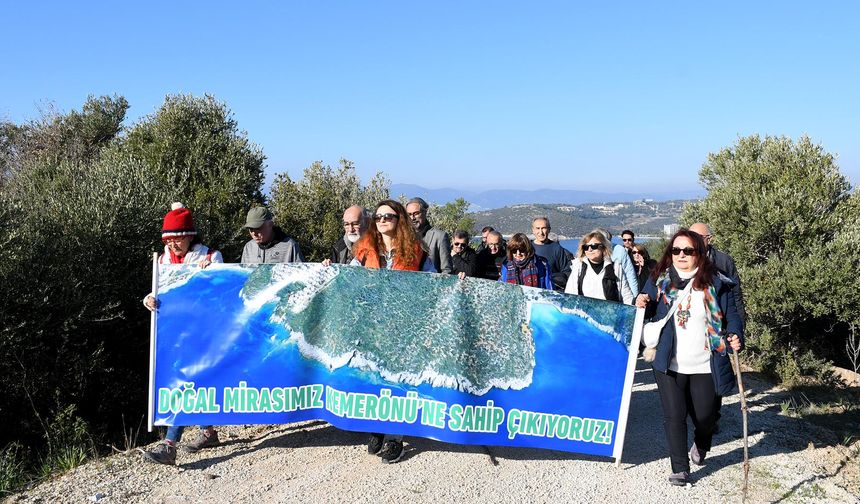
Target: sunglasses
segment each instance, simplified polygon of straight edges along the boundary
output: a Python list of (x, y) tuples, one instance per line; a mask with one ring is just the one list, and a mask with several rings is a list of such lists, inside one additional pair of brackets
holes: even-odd
[(386, 213), (382, 214), (375, 214), (374, 216), (374, 220), (378, 222), (386, 222), (396, 220), (398, 217), (398, 215), (393, 213)]
[(672, 255), (678, 256), (682, 252), (687, 256), (691, 256), (696, 255), (697, 252), (695, 248), (689, 247), (681, 248), (677, 247), (673, 247), (672, 250)]
[(587, 244), (583, 245), (583, 250), (587, 251), (604, 249), (604, 245), (600, 243), (596, 243), (592, 244)]
[(640, 251), (636, 250), (633, 250), (632, 253), (634, 255), (642, 255)]
[(455, 243), (451, 244), (454, 246), (452, 247), (457, 247), (457, 248), (461, 247), (465, 247), (466, 245), (466, 243), (453, 242)]
[(635, 240), (632, 238), (623, 238), (622, 241), (625, 242), (632, 242)]
[(526, 255), (527, 253), (528, 252), (524, 249), (510, 249), (511, 254), (514, 255)]

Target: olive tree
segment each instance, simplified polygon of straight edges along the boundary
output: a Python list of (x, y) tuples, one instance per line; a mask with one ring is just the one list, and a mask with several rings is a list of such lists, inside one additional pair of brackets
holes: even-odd
[(850, 184), (840, 172), (833, 156), (805, 136), (795, 141), (788, 138), (755, 135), (739, 139), (735, 145), (709, 155), (700, 172), (700, 180), (708, 195), (685, 208), (681, 219), (684, 224), (700, 221), (709, 222), (717, 247), (735, 258), (742, 281), (748, 314), (748, 331), (750, 347), (763, 366), (785, 377), (807, 370), (797, 368), (798, 362), (837, 357), (833, 349), (844, 346), (839, 331), (831, 332), (850, 311), (856, 312), (856, 301), (847, 302), (841, 291), (847, 285), (857, 291), (856, 268), (859, 256), (856, 247), (847, 246), (845, 235), (855, 213)]

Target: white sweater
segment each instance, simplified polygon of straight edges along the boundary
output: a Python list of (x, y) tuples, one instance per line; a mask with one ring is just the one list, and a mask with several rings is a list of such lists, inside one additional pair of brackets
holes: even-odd
[[(692, 289), (689, 296), (684, 299), (673, 316), (676, 336), (675, 341), (675, 354), (668, 365), (670, 370), (685, 374), (711, 374), (710, 361), (711, 353), (707, 331), (706, 311), (704, 301), (704, 291)], [(679, 311), (686, 310), (689, 304), (690, 315), (683, 328), (678, 323)]]
[[(565, 293), (581, 295), (588, 297), (599, 299), (605, 299), (602, 282), (605, 274), (606, 268), (613, 267), (617, 278), (617, 287), (624, 304), (633, 304), (633, 295), (631, 289), (627, 283), (620, 263), (612, 262), (611, 258), (605, 255), (604, 262), (604, 267), (599, 274), (595, 273), (593, 269), (586, 258), (575, 258), (571, 263), (571, 273), (566, 284)], [(583, 281), (582, 292), (579, 292), (578, 285), (578, 278), (584, 261), (586, 264), (586, 271)]]

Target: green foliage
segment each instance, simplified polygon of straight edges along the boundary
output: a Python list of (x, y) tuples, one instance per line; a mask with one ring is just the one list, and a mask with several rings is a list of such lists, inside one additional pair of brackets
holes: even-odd
[(372, 212), (378, 202), (388, 198), (390, 182), (382, 173), (377, 173), (366, 186), (362, 186), (351, 161), (342, 158), (337, 171), (319, 161), (305, 169), (303, 179), (294, 182), (286, 173), (278, 175), (273, 185), (270, 202), (276, 223), (289, 235), (298, 241), (306, 261), (317, 262), (329, 257), (334, 243), (343, 236), (342, 218), (344, 210), (353, 205), (361, 205)]
[(78, 466), (89, 456), (95, 454), (95, 448), (90, 435), (87, 423), (76, 414), (76, 405), (69, 405), (58, 412), (48, 425), (45, 435), (48, 441), (49, 450), (42, 463), (41, 472), (46, 476), (57, 471), (68, 471)]
[(26, 482), (26, 461), (24, 448), (18, 443), (12, 443), (0, 450), (0, 497), (11, 493), (21, 486)]
[[(852, 194), (848, 180), (840, 173), (833, 156), (804, 136), (796, 142), (784, 137), (761, 137), (755, 135), (739, 139), (735, 145), (710, 155), (700, 171), (700, 181), (709, 193), (703, 200), (687, 205), (681, 219), (686, 226), (698, 220), (709, 223), (718, 248), (733, 256), (741, 275), (748, 314), (748, 330), (750, 349), (754, 357), (785, 380), (792, 381), (818, 367), (822, 357), (835, 358), (833, 341), (842, 335), (826, 332), (837, 324), (858, 319), (858, 277), (855, 273), (860, 265), (860, 255), (856, 248), (858, 211), (857, 194)], [(814, 349), (818, 361), (805, 365), (801, 363), (808, 349)]]
[(0, 447), (14, 440), (42, 455), (45, 471), (75, 466), (92, 449), (80, 434), (88, 421), (97, 437), (118, 429), (123, 412), (137, 417), (145, 406), (149, 315), (139, 301), (149, 289), (152, 251), (160, 250), (160, 224), (172, 201), (181, 200), (191, 209), (209, 244), (219, 247), (234, 237), (250, 202), (261, 200), (262, 154), (239, 133), (227, 109), (210, 98), (168, 97), (164, 106), (128, 129), (121, 126), (127, 104), (123, 98), (90, 98), (80, 112), (48, 117), (22, 125), (4, 124), (0, 130), (0, 156), (4, 172), (0, 188), (0, 334), (0, 376), (6, 377), (0, 404), (6, 422), (0, 434)]
[(431, 204), (428, 210), (428, 220), (434, 227), (442, 229), (447, 232), (450, 237), (456, 230), (462, 230), (467, 232), (471, 235), (475, 235), (475, 218), (466, 214), (470, 203), (463, 198), (456, 199), (443, 205)]
[[(242, 243), (247, 239), (240, 227), (246, 212), (252, 206), (263, 201), (261, 190), (264, 177), (264, 156), (260, 148), (249, 141), (245, 132), (238, 129), (237, 123), (225, 104), (208, 95), (201, 98), (188, 95), (167, 96), (163, 105), (154, 113), (144, 118), (129, 130), (126, 138), (117, 145), (117, 154), (141, 161), (150, 169), (150, 176), (159, 179), (171, 188), (170, 195), (160, 204), (165, 213), (173, 201), (182, 201), (192, 212), (204, 242), (221, 250), (226, 260), (237, 259), (241, 253)], [(157, 224), (153, 222), (148, 229), (154, 229)]]

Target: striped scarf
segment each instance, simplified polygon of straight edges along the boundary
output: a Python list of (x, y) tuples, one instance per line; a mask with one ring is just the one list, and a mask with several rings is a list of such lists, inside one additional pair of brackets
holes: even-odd
[[(706, 314), (706, 324), (707, 336), (710, 350), (722, 355), (726, 355), (726, 343), (720, 332), (723, 316), (716, 299), (716, 290), (712, 284), (704, 292), (704, 306)], [(681, 279), (674, 267), (670, 266), (657, 280), (658, 294), (658, 300), (662, 299), (668, 306), (672, 306), (681, 291), (691, 279), (685, 280)]]
[(541, 287), (537, 262), (536, 257), (533, 255), (521, 262), (514, 260), (507, 261), (508, 273), (506, 282), (508, 283), (534, 287)]

